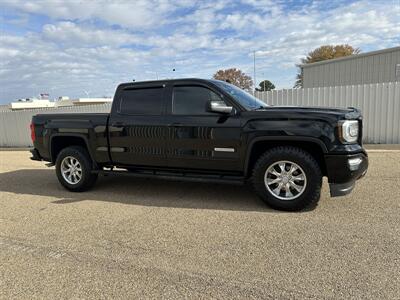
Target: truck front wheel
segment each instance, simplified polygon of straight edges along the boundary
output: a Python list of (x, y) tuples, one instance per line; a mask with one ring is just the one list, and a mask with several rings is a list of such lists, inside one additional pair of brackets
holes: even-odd
[(97, 174), (92, 174), (92, 162), (87, 152), (83, 147), (76, 146), (72, 146), (64, 149), (58, 154), (56, 162), (56, 173), (59, 181), (64, 187), (70, 191), (75, 192), (79, 192), (87, 190), (92, 187), (95, 183), (97, 179)]
[(322, 174), (319, 166), (315, 159), (307, 152), (299, 148), (287, 146), (281, 146), (266, 151), (257, 161), (254, 167), (251, 179), (252, 185), (255, 191), (270, 207), (281, 210), (292, 211), (297, 211), (309, 207), (316, 206), (320, 198), (320, 194), (322, 182)]

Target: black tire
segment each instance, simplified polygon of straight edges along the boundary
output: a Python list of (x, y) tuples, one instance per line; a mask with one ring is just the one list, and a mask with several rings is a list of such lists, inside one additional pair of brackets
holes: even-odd
[[(95, 183), (97, 179), (97, 174), (91, 173), (93, 166), (92, 160), (87, 152), (83, 147), (77, 146), (72, 146), (61, 150), (57, 157), (56, 162), (56, 173), (59, 181), (63, 187), (70, 191), (75, 192), (80, 192), (85, 191), (91, 188)], [(63, 177), (61, 169), (61, 165), (63, 161), (67, 157), (71, 157), (75, 159), (79, 162), (81, 171), (81, 178), (77, 183), (73, 184), (70, 183)]]
[[(287, 211), (298, 211), (307, 208), (312, 208), (316, 207), (320, 197), (322, 182), (322, 175), (321, 170), (317, 162), (311, 154), (297, 147), (285, 146), (279, 146), (271, 149), (265, 152), (257, 161), (253, 169), (251, 180), (252, 186), (257, 194), (266, 204), (275, 209)], [(287, 195), (276, 193), (279, 195), (274, 194), (273, 188), (279, 184), (269, 184), (270, 188), (268, 189), (264, 180), (267, 170), (276, 163), (281, 161), (285, 161), (289, 162), (288, 167), (291, 161), (301, 167), (307, 181), (300, 181), (299, 184), (303, 184), (304, 188), (298, 194), (293, 196), (295, 198), (290, 200), (277, 198), (280, 197), (284, 197)], [(293, 192), (297, 192), (294, 188)], [(285, 193), (285, 190), (281, 190)]]

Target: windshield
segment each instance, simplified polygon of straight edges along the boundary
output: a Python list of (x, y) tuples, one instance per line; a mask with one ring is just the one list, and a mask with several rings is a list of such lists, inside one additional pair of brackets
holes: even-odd
[(249, 110), (253, 110), (266, 108), (268, 105), (264, 102), (248, 93), (241, 89), (231, 84), (221, 81), (217, 80), (213, 80), (214, 85), (215, 84), (229, 94), (239, 103), (246, 109)]

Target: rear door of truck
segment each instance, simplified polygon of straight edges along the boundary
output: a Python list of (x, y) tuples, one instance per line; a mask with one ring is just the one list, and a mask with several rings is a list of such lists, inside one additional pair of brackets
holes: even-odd
[(165, 118), (165, 84), (161, 82), (154, 83), (136, 83), (131, 85), (121, 86), (117, 89), (109, 122), (109, 128), (108, 132), (109, 136), (110, 155), (114, 164), (118, 166), (158, 166), (162, 167), (167, 165), (166, 154), (166, 142), (167, 126)]

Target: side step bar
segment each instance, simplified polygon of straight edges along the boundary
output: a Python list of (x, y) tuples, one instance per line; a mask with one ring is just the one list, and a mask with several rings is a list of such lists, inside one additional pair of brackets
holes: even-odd
[(218, 175), (199, 174), (191, 173), (181, 173), (157, 171), (140, 171), (134, 172), (121, 170), (93, 170), (92, 173), (93, 173), (105, 176), (112, 175), (121, 175), (142, 178), (157, 178), (161, 179), (179, 181), (202, 182), (218, 183), (239, 185), (243, 185), (245, 181), (243, 176)]

